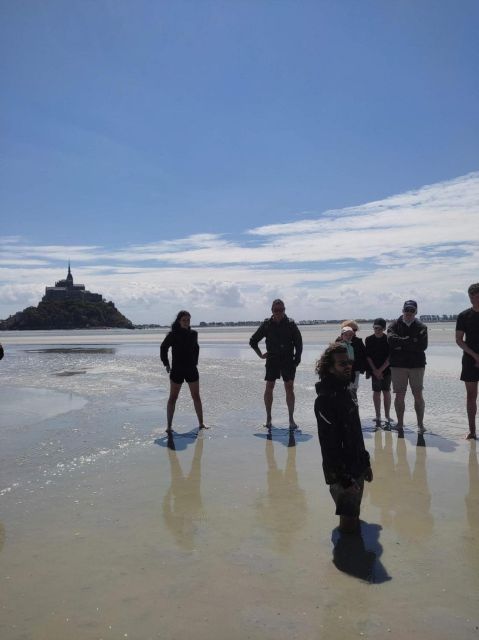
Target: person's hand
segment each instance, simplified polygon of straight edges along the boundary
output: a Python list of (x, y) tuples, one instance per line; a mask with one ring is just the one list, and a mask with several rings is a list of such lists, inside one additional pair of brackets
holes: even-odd
[(383, 379), (383, 374), (377, 369), (373, 369), (373, 374), (376, 379), (381, 380)]
[(171, 370), (170, 366), (168, 365), (166, 365), (165, 368), (167, 373), (169, 374)]
[(373, 472), (371, 467), (369, 467), (366, 471), (364, 475), (364, 477), (367, 482), (371, 482), (373, 479)]
[(267, 357), (267, 352), (265, 352), (261, 354), (260, 357), (262, 359), (266, 359)]
[(294, 360), (294, 364), (296, 367), (299, 366), (299, 365), (301, 361), (301, 359), (300, 358), (297, 358)]

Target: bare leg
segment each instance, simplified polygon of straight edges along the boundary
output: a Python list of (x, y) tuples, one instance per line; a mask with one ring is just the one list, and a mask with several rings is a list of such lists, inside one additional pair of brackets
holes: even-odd
[(390, 412), (391, 404), (391, 392), (389, 391), (383, 391), (383, 397), (384, 409), (386, 420), (391, 420)]
[(295, 397), (294, 390), (294, 380), (289, 380), (284, 382), (284, 384), (286, 395), (286, 401), (288, 409), (289, 419), (289, 427), (296, 430), (297, 426), (294, 420)]
[(469, 428), (469, 432), (467, 436), (466, 435), (467, 439), (476, 439), (476, 420), (477, 406), (478, 386), (478, 382), (465, 382), (466, 390), (466, 403), (468, 420)]
[(273, 395), (273, 391), (275, 384), (275, 380), (271, 381), (266, 381), (264, 396), (264, 402), (266, 410), (266, 422), (265, 426), (271, 429), (272, 423), (272, 418), (271, 411), (272, 413)]
[(423, 396), (422, 389), (420, 390), (412, 391), (414, 398), (414, 406), (417, 418), (418, 429), (424, 430), (423, 420), (424, 418), (425, 404)]
[(375, 411), (376, 416), (376, 420), (380, 421), (381, 417), (381, 392), (379, 391), (373, 391), (373, 400)]
[(195, 410), (198, 420), (199, 425), (199, 429), (203, 429), (206, 428), (203, 422), (203, 416), (202, 403), (199, 392), (199, 380), (194, 382), (190, 382), (188, 383)]
[(177, 399), (182, 385), (174, 382), (170, 380), (170, 393), (169, 398), (167, 404), (167, 427), (166, 431), (171, 432), (172, 423)]
[(394, 404), (397, 417), (397, 426), (398, 430), (403, 429), (403, 425), (405, 408), (405, 398), (406, 392), (396, 392)]

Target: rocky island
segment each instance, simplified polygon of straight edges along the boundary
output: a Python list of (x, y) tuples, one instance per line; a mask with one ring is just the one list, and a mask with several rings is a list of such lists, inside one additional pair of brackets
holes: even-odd
[(54, 287), (46, 287), (45, 294), (37, 307), (31, 306), (15, 314), (4, 320), (0, 320), (0, 330), (78, 329), (93, 328), (133, 328), (131, 321), (118, 311), (113, 302), (106, 302), (100, 294), (87, 291), (83, 284), (74, 284), (69, 263), (67, 278), (56, 282)]

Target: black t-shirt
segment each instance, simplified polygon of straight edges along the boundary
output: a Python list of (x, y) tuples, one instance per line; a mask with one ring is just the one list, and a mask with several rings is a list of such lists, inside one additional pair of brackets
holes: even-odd
[[(366, 357), (372, 360), (376, 368), (380, 368), (389, 356), (389, 347), (386, 334), (384, 334), (379, 338), (372, 334), (366, 338), (365, 345), (366, 353)], [(386, 375), (390, 373), (389, 367), (383, 371), (383, 375)]]
[(479, 312), (476, 312), (472, 307), (463, 311), (458, 315), (456, 323), (456, 331), (461, 331), (465, 333), (465, 341), (468, 347), (472, 349), (474, 352), (479, 354)]

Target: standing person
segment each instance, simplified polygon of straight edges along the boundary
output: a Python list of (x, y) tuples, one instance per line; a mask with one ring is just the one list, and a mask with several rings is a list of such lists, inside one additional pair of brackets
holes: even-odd
[[(160, 355), (162, 362), (170, 376), (170, 393), (167, 405), (167, 433), (171, 433), (173, 419), (176, 403), (182, 385), (185, 380), (189, 387), (200, 429), (206, 428), (203, 421), (202, 403), (199, 392), (199, 375), (197, 367), (199, 354), (198, 333), (190, 328), (191, 315), (188, 311), (180, 310), (171, 327), (171, 331), (167, 334), (160, 347)], [(170, 367), (168, 353), (170, 346), (172, 350), (172, 366)]]
[(369, 455), (365, 448), (357, 404), (348, 386), (350, 382), (352, 370), (352, 362), (348, 356), (346, 346), (335, 342), (326, 349), (317, 363), (316, 370), (321, 380), (316, 384), (317, 397), (314, 406), (323, 461), (323, 467), (326, 483), (330, 485), (330, 493), (336, 505), (336, 515), (340, 515), (340, 530), (346, 533), (352, 533), (359, 528), (360, 507), (365, 480), (371, 482), (373, 478)]
[(463, 311), (458, 315), (456, 325), (456, 344), (463, 350), (462, 363), (461, 380), (464, 381), (466, 389), (466, 404), (469, 428), (467, 439), (476, 439), (476, 424), (477, 402), (479, 375), (479, 283), (469, 285), (468, 293), (472, 307)]
[(350, 327), (353, 331), (353, 335), (351, 339), (351, 343), (354, 351), (354, 361), (352, 373), (352, 390), (356, 394), (359, 386), (359, 375), (365, 373), (367, 365), (366, 361), (365, 346), (362, 339), (357, 334), (359, 331), (359, 326), (355, 320), (346, 320), (341, 323), (341, 328)]
[(391, 395), (390, 391), (391, 383), (391, 371), (389, 365), (389, 345), (385, 334), (386, 322), (383, 318), (378, 318), (374, 320), (373, 327), (374, 333), (366, 337), (365, 344), (365, 352), (368, 368), (371, 374), (373, 397), (376, 418), (375, 419), (377, 427), (381, 425), (381, 392), (383, 396), (384, 411), (386, 420), (386, 427), (390, 429), (391, 425), (390, 409), (391, 405)]
[[(284, 301), (277, 299), (272, 302), (272, 316), (264, 320), (260, 326), (252, 336), (249, 343), (259, 357), (266, 360), (266, 366), (264, 400), (266, 411), (266, 421), (265, 425), (269, 430), (272, 426), (272, 418), (271, 414), (273, 399), (273, 390), (277, 379), (282, 377), (284, 384), (289, 417), (289, 429), (297, 429), (294, 419), (295, 398), (294, 391), (294, 383), (296, 368), (301, 363), (302, 345), (302, 336), (294, 320), (286, 316)], [(262, 338), (266, 338), (266, 351), (262, 353), (258, 345)]]
[(425, 406), (423, 395), (423, 383), (426, 361), (425, 352), (428, 345), (427, 326), (416, 318), (417, 310), (417, 302), (413, 300), (408, 300), (404, 303), (402, 316), (391, 323), (387, 330), (387, 338), (390, 350), (389, 357), (393, 389), (395, 396), (394, 404), (397, 417), (397, 429), (402, 432), (404, 424), (405, 398), (408, 382), (414, 397), (414, 406), (417, 418), (418, 430), (425, 431), (423, 422)]
[(4, 355), (4, 350), (2, 345), (0, 343), (0, 360), (3, 359)]

